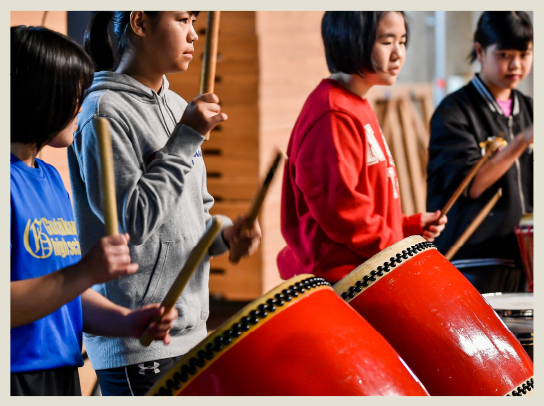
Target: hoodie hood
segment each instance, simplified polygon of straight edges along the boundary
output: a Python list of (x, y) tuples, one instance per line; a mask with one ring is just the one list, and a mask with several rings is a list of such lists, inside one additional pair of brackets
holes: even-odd
[[(128, 75), (107, 71), (102, 71), (95, 73), (93, 82), (88, 91), (89, 93), (100, 90), (121, 91), (132, 93), (146, 99), (155, 100), (154, 94), (156, 92)], [(163, 84), (158, 94), (159, 96), (163, 96), (169, 87), (169, 83), (165, 76), (163, 76)]]

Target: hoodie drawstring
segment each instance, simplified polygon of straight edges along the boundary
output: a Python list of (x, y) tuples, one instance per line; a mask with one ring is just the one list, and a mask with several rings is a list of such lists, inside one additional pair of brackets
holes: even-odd
[(153, 90), (152, 91), (153, 95), (158, 104), (160, 113), (161, 121), (166, 132), (166, 133), (170, 135), (171, 134), (173, 130), (169, 130), (165, 119), (163, 110), (161, 106), (161, 103), (159, 99), (159, 95)]

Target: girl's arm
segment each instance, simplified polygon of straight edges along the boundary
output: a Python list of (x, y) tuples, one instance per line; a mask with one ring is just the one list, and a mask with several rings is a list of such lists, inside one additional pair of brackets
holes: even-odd
[(480, 169), (474, 178), (468, 194), (471, 198), (476, 199), (486, 190), (503, 176), (515, 162), (515, 160), (521, 156), (529, 145), (533, 142), (533, 129), (531, 128), (521, 133), (515, 137), (514, 141), (509, 144), (498, 152), (488, 161)]
[[(150, 235), (163, 225), (172, 207), (176, 207), (179, 203), (186, 179), (193, 166), (191, 160), (201, 144), (205, 139), (203, 135), (219, 122), (226, 120), (226, 114), (217, 113), (217, 96), (205, 93), (189, 103), (180, 122), (176, 126), (164, 147), (154, 153), (151, 162), (144, 162), (137, 137), (145, 137), (145, 133), (134, 135), (128, 123), (115, 117), (111, 112), (119, 108), (115, 105), (108, 105), (108, 101), (100, 101), (100, 114), (95, 114), (109, 119), (113, 154), (115, 179), (120, 229), (130, 234), (133, 245), (142, 245)], [(71, 168), (76, 168), (72, 176), (79, 176), (86, 186), (85, 195), (94, 214), (103, 219), (100, 185), (100, 168), (97, 137), (97, 131), (94, 120), (88, 119), (82, 126), (81, 130), (77, 132), (72, 145), (69, 149), (68, 156)], [(91, 101), (84, 109), (95, 109)]]
[[(183, 190), (186, 177), (192, 169), (191, 159), (205, 138), (185, 125), (178, 124), (164, 147), (156, 152), (156, 156), (150, 164), (140, 162), (144, 159), (136, 150), (132, 140), (129, 136), (130, 132), (125, 123), (108, 115), (114, 164), (114, 172), (119, 228), (130, 235), (132, 245), (142, 245), (152, 233), (162, 226), (171, 208), (177, 206)], [(103, 220), (102, 196), (100, 188), (100, 166), (98, 150), (97, 130), (93, 119), (89, 120), (76, 135), (68, 155), (71, 168), (79, 169), (79, 173), (73, 173), (70, 177), (79, 176), (83, 182), (78, 182), (85, 187), (85, 196), (94, 214)], [(79, 196), (75, 194), (76, 202)], [(141, 169), (146, 166), (145, 172)]]
[[(348, 114), (336, 112), (329, 112), (318, 121), (306, 135), (296, 158), (297, 173), (296, 184), (302, 191), (311, 214), (330, 239), (346, 246), (363, 257), (369, 258), (377, 252), (396, 242), (395, 233), (388, 225), (385, 218), (375, 213), (374, 207), (375, 203), (370, 196), (357, 190), (361, 178), (365, 176), (364, 156), (366, 149), (358, 130)], [(290, 158), (287, 164), (294, 164)]]
[(171, 338), (169, 332), (178, 316), (178, 311), (174, 308), (166, 315), (162, 317), (159, 323), (155, 323), (149, 324), (155, 317), (163, 314), (164, 310), (159, 303), (149, 304), (137, 310), (132, 311), (116, 304), (112, 302), (92, 289), (87, 289), (82, 295), (83, 323), (83, 330), (88, 333), (102, 336), (123, 337), (132, 337), (139, 338), (148, 326), (154, 340), (161, 340), (166, 344), (170, 344)]
[[(223, 221), (222, 229), (209, 249), (209, 256), (216, 256), (221, 254), (228, 250), (239, 253), (241, 256), (252, 255), (257, 249), (261, 239), (262, 235), (258, 221), (256, 221), (251, 229), (243, 229), (243, 223), (246, 217), (242, 215), (237, 218), (234, 225), (228, 217), (221, 215), (220, 216)], [(207, 190), (206, 179), (206, 171), (204, 171), (202, 180), (203, 200), (203, 204), (207, 226), (210, 224), (211, 218), (209, 211), (213, 204), (214, 200)]]
[(105, 282), (111, 279), (136, 272), (138, 268), (138, 264), (130, 264), (129, 250), (127, 244), (128, 236), (119, 235), (104, 238), (97, 244), (83, 257), (81, 261), (73, 265), (40, 277), (10, 282), (11, 328), (18, 327), (35, 321), (52, 313), (71, 301), (94, 284)]
[[(433, 196), (444, 198), (444, 205), (448, 198), (452, 196), (455, 191), (472, 168), (482, 157), (480, 148), (474, 125), (469, 120), (469, 112), (465, 111), (454, 101), (447, 99), (438, 106), (432, 117), (430, 124), (431, 130), (429, 148), (429, 158), (427, 168), (427, 197)], [(433, 209), (440, 209), (443, 207), (433, 207)]]
[[(220, 215), (222, 222), (222, 229), (210, 247), (208, 252), (211, 257), (215, 256), (220, 255), (229, 250), (228, 242), (224, 239), (223, 232), (233, 224), (230, 218), (224, 215)], [(209, 212), (214, 203), (214, 199), (208, 191), (207, 188), (207, 175), (205, 169), (202, 174), (202, 192), (203, 204), (205, 220), (208, 227), (211, 223), (212, 217)]]

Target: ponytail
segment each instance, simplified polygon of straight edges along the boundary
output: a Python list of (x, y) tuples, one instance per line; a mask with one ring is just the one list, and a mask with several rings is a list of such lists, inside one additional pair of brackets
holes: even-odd
[[(127, 30), (130, 23), (131, 11), (100, 11), (92, 18), (87, 27), (84, 38), (84, 43), (85, 49), (94, 62), (98, 71), (111, 69), (114, 65), (114, 56), (112, 42), (107, 29), (111, 19), (113, 31), (118, 41), (118, 54), (122, 55), (127, 45)], [(160, 15), (161, 11), (143, 11), (150, 17), (155, 18)], [(192, 14), (198, 15), (198, 12), (192, 12)]]
[(114, 62), (114, 58), (111, 40), (109, 36), (108, 29), (109, 22), (111, 18), (111, 12), (105, 11), (100, 11), (90, 21), (86, 29), (84, 37), (84, 46), (86, 51), (92, 59), (95, 64), (97, 71), (106, 70), (113, 68)]

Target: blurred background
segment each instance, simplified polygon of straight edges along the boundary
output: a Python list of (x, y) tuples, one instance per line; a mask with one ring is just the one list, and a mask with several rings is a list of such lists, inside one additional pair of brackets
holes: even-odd
[[(208, 173), (208, 189), (216, 200), (212, 213), (221, 213), (233, 218), (247, 211), (252, 197), (268, 170), (276, 147), (286, 149), (291, 130), (307, 96), (328, 75), (320, 31), (322, 12), (308, 11), (229, 11), (221, 13), (215, 91), (221, 100), (222, 110), (229, 115), (228, 121), (214, 128), (210, 140), (201, 145)], [(374, 87), (367, 96), (375, 110), (396, 163), (402, 196), (403, 211), (407, 215), (425, 210), (427, 148), (429, 136), (429, 121), (435, 106), (447, 95), (466, 84), (479, 69), (479, 63), (469, 64), (467, 58), (472, 48), (472, 36), (481, 11), (407, 11), (407, 18), (410, 28), (410, 37), (405, 64), (394, 87)], [(212, 331), (248, 303), (281, 283), (276, 264), (276, 255), (285, 244), (280, 232), (281, 169), (270, 189), (259, 218), (264, 238), (257, 253), (235, 265), (229, 263), (226, 255), (212, 259), (210, 281), (210, 317), (207, 328)], [(11, 11), (11, 25), (41, 25), (68, 35), (81, 44), (87, 23), (95, 12), (37, 11)], [(195, 45), (195, 57), (187, 72), (168, 76), (171, 89), (189, 101), (199, 93), (206, 28), (206, 12), (201, 12), (195, 25), (199, 38)], [(57, 167), (70, 193), (66, 151), (45, 147), (38, 157)], [(83, 394), (98, 394), (94, 373), (87, 362), (81, 373)], [(533, 77), (531, 72), (517, 89), (533, 97)]]

